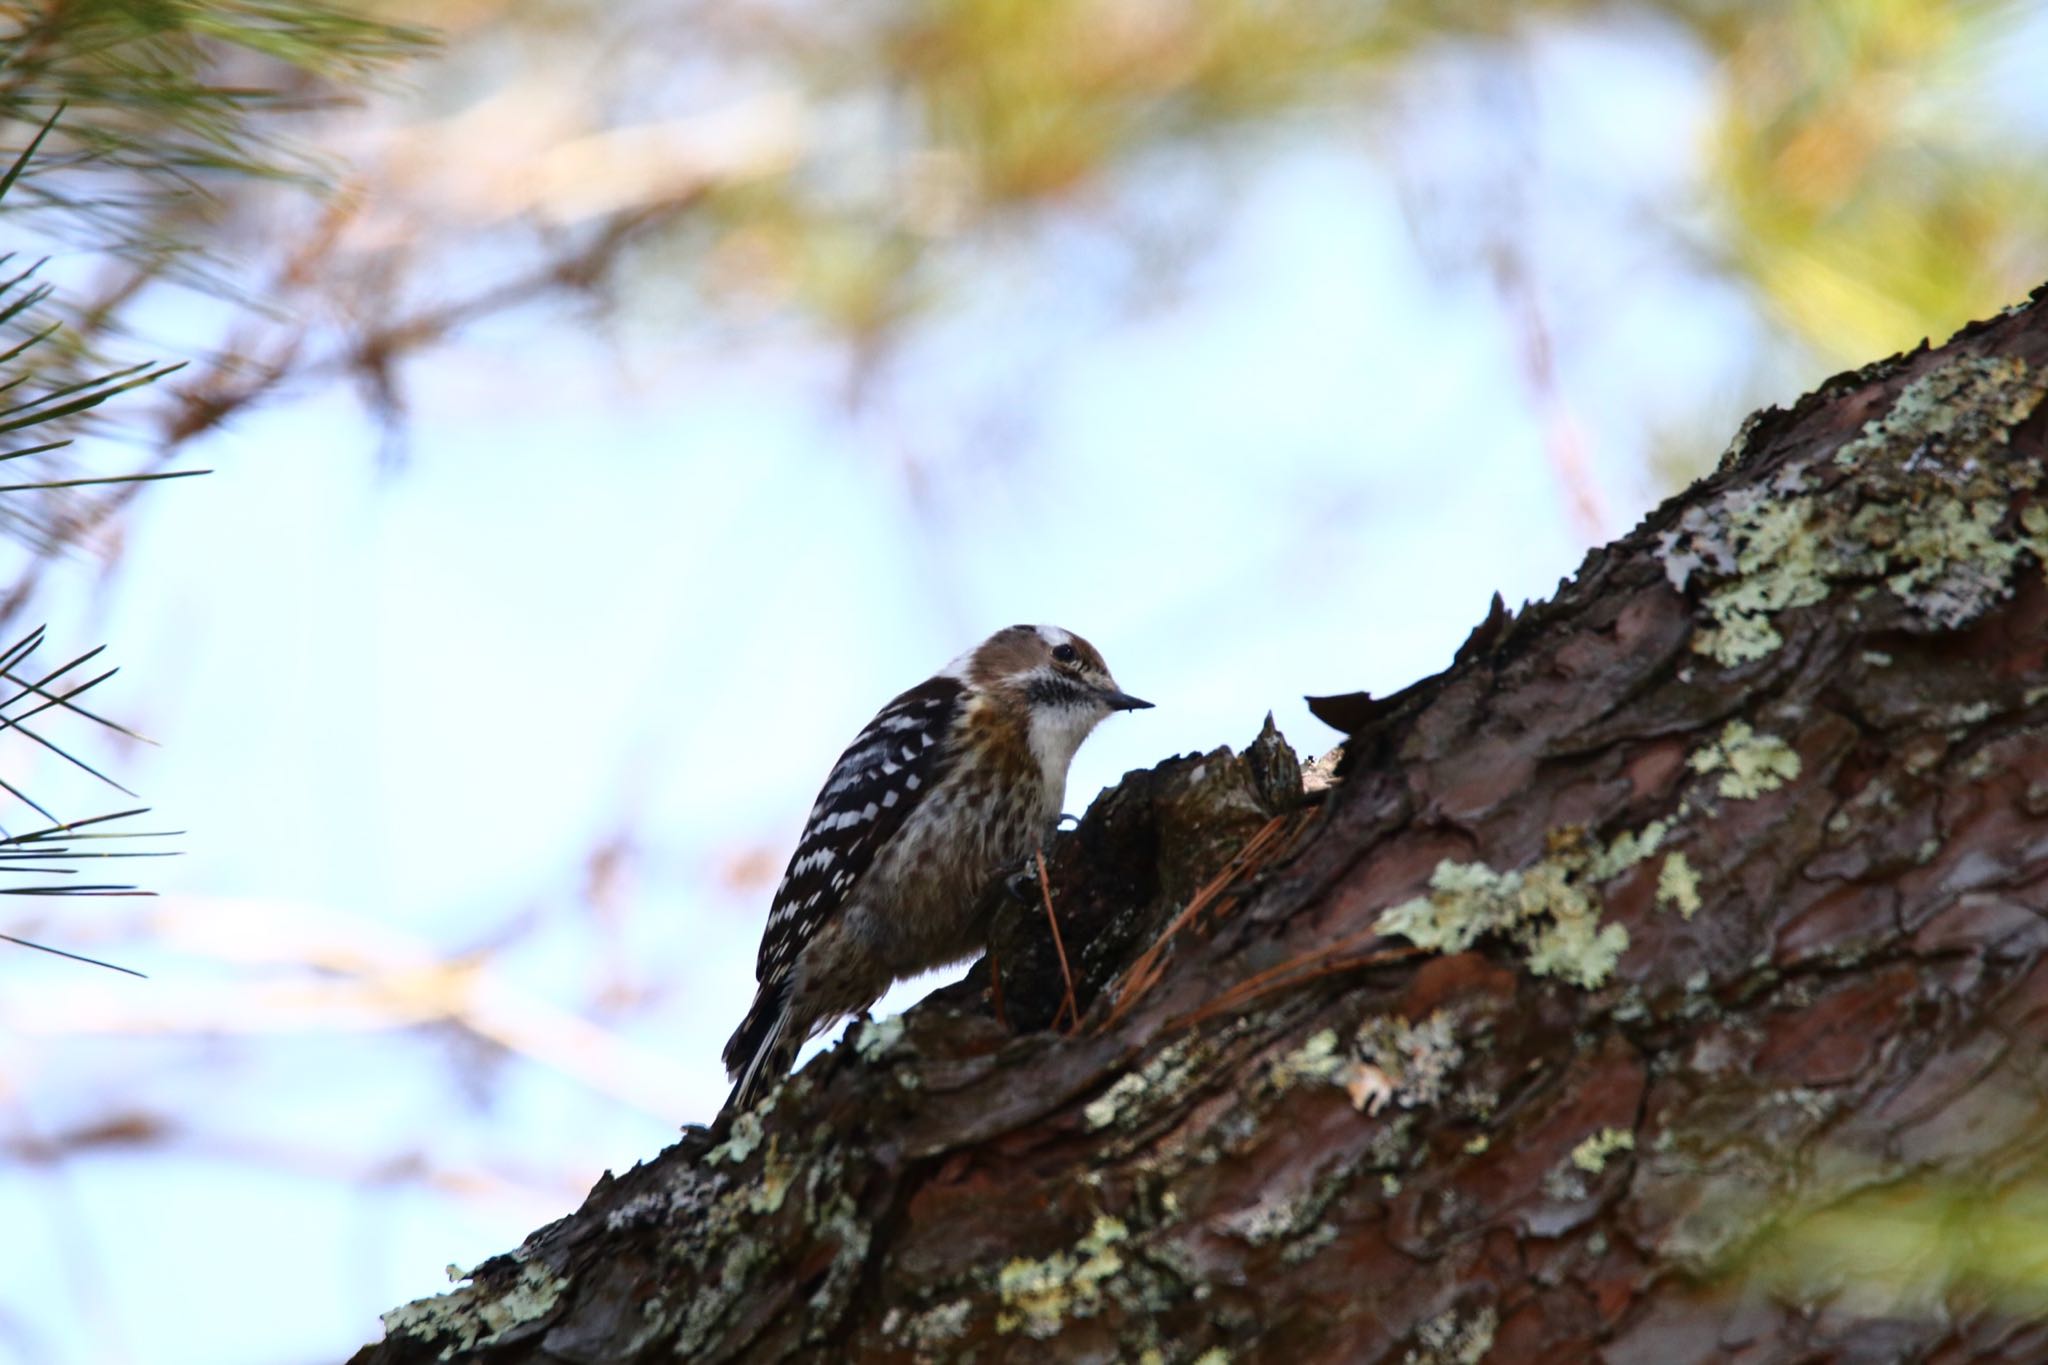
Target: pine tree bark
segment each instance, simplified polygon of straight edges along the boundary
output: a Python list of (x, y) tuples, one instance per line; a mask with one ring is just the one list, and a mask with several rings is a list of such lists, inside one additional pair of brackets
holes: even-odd
[(1320, 698), (1317, 713), (1348, 734), (1334, 786), (1302, 773), (1279, 736), (1133, 773), (1052, 850), (1051, 884), (1083, 1016), (1072, 1024), (1041, 905), (1004, 911), (1000, 1022), (984, 969), (899, 1019), (862, 1025), (727, 1133), (694, 1131), (447, 1295), (397, 1310), (356, 1362), (919, 1361), (1404, 1362), (2048, 1360), (2048, 1215), (2048, 1124), (2048, 403), (2048, 287), (2030, 303), (1750, 419), (1718, 470), (1588, 560), (1551, 602), (1487, 617), (1447, 671), (1390, 698)]

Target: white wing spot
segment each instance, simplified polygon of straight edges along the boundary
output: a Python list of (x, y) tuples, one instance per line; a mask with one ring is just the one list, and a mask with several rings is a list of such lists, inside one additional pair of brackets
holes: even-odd
[(892, 808), (896, 805), (900, 795), (895, 790), (889, 790), (884, 793), (882, 800), (882, 804), (884, 808)]
[(913, 791), (918, 789), (921, 784), (917, 775), (913, 773), (906, 775), (905, 784), (908, 789)]

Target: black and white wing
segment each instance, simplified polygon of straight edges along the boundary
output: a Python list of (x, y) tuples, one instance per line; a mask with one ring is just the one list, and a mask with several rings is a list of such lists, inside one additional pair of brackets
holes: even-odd
[(818, 797), (773, 900), (757, 960), (757, 980), (766, 983), (784, 977), (816, 930), (838, 910), (873, 864), (876, 853), (894, 837), (923, 798), (941, 782), (956, 750), (948, 742), (967, 695), (961, 680), (940, 674), (898, 695), (874, 717), (838, 760)]

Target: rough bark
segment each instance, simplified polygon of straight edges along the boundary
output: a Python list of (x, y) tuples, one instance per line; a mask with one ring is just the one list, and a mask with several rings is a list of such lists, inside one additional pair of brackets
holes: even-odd
[[(1062, 992), (1039, 907), (1007, 911), (999, 936), (1004, 1024), (990, 1010), (983, 972), (901, 1017), (859, 1027), (727, 1134), (692, 1131), (450, 1294), (398, 1310), (357, 1361), (1155, 1360), (1160, 1362), (2027, 1360), (2048, 1359), (2048, 1329), (1942, 1242), (1913, 1244), (1914, 1268), (1858, 1259), (1857, 1219), (1966, 1187), (1982, 1214), (2048, 1186), (2048, 498), (2048, 288), (2026, 306), (1750, 419), (1717, 471), (1589, 559), (1553, 601), (1487, 618), (1448, 670), (1388, 699), (1322, 698), (1318, 712), (1349, 734), (1335, 787), (1307, 794), (1279, 736), (1129, 775), (1053, 850), (1052, 891), (1078, 978), (1081, 1025), (1050, 1027)], [(1815, 1240), (1816, 1216), (1848, 1236)]]

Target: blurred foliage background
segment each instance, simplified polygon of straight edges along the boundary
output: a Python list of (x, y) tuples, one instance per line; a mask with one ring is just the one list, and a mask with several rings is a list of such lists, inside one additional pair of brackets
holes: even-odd
[[(150, 910), (0, 907), (0, 930), (150, 968), (143, 988), (0, 955), (0, 1199), (12, 1243), (0, 1256), (0, 1359), (270, 1361), (343, 1356), (399, 1298), (431, 1292), (441, 1263), (498, 1250), (717, 1102), (716, 1046), (744, 1003), (759, 912), (824, 763), (876, 702), (1034, 596), (1074, 606), (1132, 687), (1184, 672), (1184, 725), (1096, 741), (1109, 765), (1249, 736), (1276, 695), (1397, 684), (1444, 661), (1495, 585), (1538, 583), (1710, 464), (1747, 410), (2006, 306), (2048, 277), (2048, 13), (2021, 3), (1342, 3), (1320, 0), (724, 0), (684, 3), (464, 0), (351, 9), (289, 0), (82, 0), (0, 8), (0, 116), (17, 151), (61, 108), (51, 139), (0, 206), (1, 242), (53, 289), (14, 329), (63, 328), (16, 361), (31, 392), (148, 358), (187, 368), (82, 416), (84, 440), (31, 457), (43, 482), (211, 464), (215, 479), (141, 495), (134, 483), (49, 489), (4, 523), (15, 543), (6, 613), (137, 635), (126, 705), (168, 748), (149, 757), (109, 731), (111, 775), (172, 790), (189, 854)], [(1356, 399), (1227, 431), (1225, 454), (1199, 445), (1210, 390), (1269, 387), (1310, 371)], [(721, 392), (799, 430), (763, 501), (736, 494), (755, 418), (699, 429)], [(331, 525), (392, 537), (403, 498), (425, 545), (381, 590), (332, 557)], [(815, 544), (772, 573), (797, 505), (891, 565), (864, 578)], [(763, 558), (712, 557), (678, 581), (646, 547), (663, 535), (706, 544), (726, 524)], [(1225, 519), (1270, 530), (1206, 579), (1176, 561)], [(1527, 450), (1547, 497), (1489, 509), (1474, 492)], [(522, 559), (546, 565), (500, 657), (482, 603), (525, 593)], [(1367, 290), (1288, 273), (1302, 260), (1376, 259)], [(188, 1228), (211, 1227), (226, 1274), (194, 1287)], [(465, 787), (441, 734), (466, 720), (483, 728)], [(1332, 642), (1377, 592), (1374, 651)], [(586, 751), (618, 758), (600, 778), (561, 776)], [(676, 509), (665, 534), (630, 520), (635, 503)], [(1083, 763), (1069, 807), (1118, 770)], [(233, 508), (178, 538), (198, 498)], [(1209, 345), (1197, 382), (1162, 358)], [(10, 781), (68, 781), (24, 758)]]

